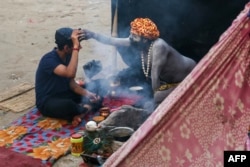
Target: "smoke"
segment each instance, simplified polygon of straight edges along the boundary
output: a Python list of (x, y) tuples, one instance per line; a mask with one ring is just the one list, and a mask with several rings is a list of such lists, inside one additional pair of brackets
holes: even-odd
[[(221, 34), (228, 28), (239, 13), (244, 7), (248, 0), (198, 0), (157, 0), (118, 0), (118, 8), (119, 14), (118, 23), (119, 37), (123, 37), (129, 34), (128, 24), (134, 19), (138, 17), (147, 17), (154, 21), (160, 31), (160, 37), (164, 39), (169, 44), (185, 56), (192, 58), (198, 62), (218, 40)], [(127, 54), (126, 51), (120, 50), (120, 54)]]
[[(203, 0), (204, 1), (198, 0), (164, 0), (166, 1), (158, 0), (118, 0), (112, 0), (112, 20), (111, 27), (113, 24), (115, 11), (118, 10), (118, 38), (128, 38), (130, 31), (130, 22), (138, 17), (147, 17), (156, 23), (160, 32), (160, 37), (182, 54), (195, 60), (198, 62), (217, 41), (219, 37), (230, 25), (233, 20), (249, 0)], [(117, 93), (129, 92), (128, 88), (132, 86), (142, 86), (151, 93), (151, 88), (148, 87), (149, 83), (146, 81), (141, 69), (141, 61), (137, 50), (133, 48), (119, 47), (117, 50), (119, 54), (117, 55), (124, 64), (123, 68), (131, 67), (122, 71), (120, 67), (119, 72), (117, 75), (121, 84), (120, 89)], [(109, 69), (114, 65), (112, 55), (114, 53), (112, 47), (103, 44), (99, 44), (95, 41), (91, 43), (95, 54), (97, 53), (103, 56), (102, 63), (110, 63)], [(110, 70), (102, 71), (99, 79), (101, 78), (106, 80), (100, 80), (97, 87), (99, 88), (98, 93), (103, 93), (107, 95), (110, 89), (110, 81), (109, 79), (111, 72)], [(147, 95), (148, 101), (153, 96)], [(99, 90), (106, 90), (104, 92)], [(109, 55), (103, 55), (104, 53)]]

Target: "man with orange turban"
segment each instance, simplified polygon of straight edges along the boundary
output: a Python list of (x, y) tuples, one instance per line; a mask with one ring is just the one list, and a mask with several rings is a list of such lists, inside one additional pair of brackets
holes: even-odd
[(96, 33), (90, 31), (85, 29), (84, 32), (85, 39), (92, 38), (100, 42), (118, 47), (131, 47), (137, 53), (136, 56), (126, 55), (122, 57), (125, 63), (129, 61), (130, 66), (125, 70), (121, 71), (118, 75), (122, 85), (123, 84), (129, 87), (130, 86), (140, 85), (144, 86), (144, 92), (151, 92), (156, 108), (177, 86), (192, 70), (195, 67), (196, 63), (195, 61), (181, 54), (167, 43), (167, 42), (160, 38), (159, 39), (160, 33), (156, 25), (153, 21), (148, 18), (135, 18), (130, 24), (130, 36), (126, 38), (121, 38), (109, 37)]

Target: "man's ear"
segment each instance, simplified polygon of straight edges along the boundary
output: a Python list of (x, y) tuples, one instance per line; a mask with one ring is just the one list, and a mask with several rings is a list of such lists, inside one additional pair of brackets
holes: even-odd
[(68, 52), (70, 48), (68, 45), (64, 45), (64, 51)]

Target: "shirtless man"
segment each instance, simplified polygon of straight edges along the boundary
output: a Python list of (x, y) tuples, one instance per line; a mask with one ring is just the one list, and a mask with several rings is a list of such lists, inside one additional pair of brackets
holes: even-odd
[(85, 29), (83, 36), (87, 39), (92, 38), (100, 42), (118, 47), (133, 47), (137, 49), (138, 56), (141, 61), (137, 62), (137, 68), (142, 71), (146, 81), (151, 79), (152, 89), (154, 93), (154, 100), (156, 107), (176, 88), (179, 83), (183, 81), (186, 76), (190, 73), (197, 63), (193, 60), (180, 54), (179, 52), (169, 45), (163, 39), (159, 38), (160, 33), (159, 32), (156, 25), (150, 19), (146, 18), (137, 18), (131, 22), (130, 27), (131, 25), (130, 36), (127, 38), (119, 38), (109, 37), (96, 33), (90, 31)]

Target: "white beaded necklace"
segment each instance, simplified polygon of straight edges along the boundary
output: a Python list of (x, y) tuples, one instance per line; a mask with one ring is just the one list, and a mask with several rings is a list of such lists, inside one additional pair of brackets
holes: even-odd
[(142, 67), (143, 72), (146, 77), (147, 78), (148, 78), (150, 67), (150, 58), (152, 57), (150, 57), (153, 44), (153, 41), (150, 45), (147, 56), (147, 68), (145, 71), (145, 65), (144, 60), (143, 51), (141, 51), (141, 55)]

